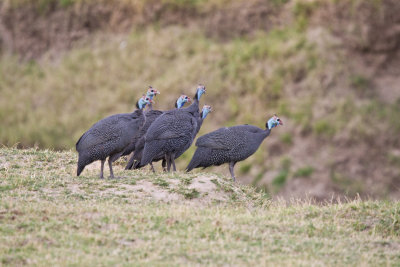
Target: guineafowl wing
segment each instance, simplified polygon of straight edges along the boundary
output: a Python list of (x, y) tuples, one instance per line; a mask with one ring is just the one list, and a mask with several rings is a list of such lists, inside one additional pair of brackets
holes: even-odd
[(169, 139), (178, 138), (182, 136), (184, 136), (186, 135), (182, 133), (178, 133), (174, 131), (166, 130), (168, 131), (166, 131), (162, 133), (154, 139), (160, 140), (165, 139)]
[(145, 115), (145, 122), (143, 126), (140, 130), (135, 137), (136, 139), (135, 141), (137, 142), (140, 138), (144, 136), (151, 125), (163, 112), (158, 110), (150, 110), (152, 111), (148, 111)]
[(224, 150), (230, 150), (234, 144), (235, 140), (232, 135), (233, 133), (231, 129), (225, 127), (209, 133), (198, 138), (196, 142), (196, 146), (199, 147), (204, 147), (213, 149)]
[(153, 140), (157, 140), (177, 138), (185, 135), (185, 130), (187, 127), (187, 120), (191, 117), (186, 118), (174, 110), (175, 111), (171, 111), (165, 112), (156, 119), (150, 126), (146, 134), (146, 142), (149, 142)]
[(154, 122), (155, 119), (163, 113), (163, 111), (155, 110), (151, 110), (145, 113), (146, 120), (146, 124), (148, 122)]
[(155, 121), (155, 119), (163, 113), (162, 111), (156, 110), (151, 110), (145, 113), (145, 120), (143, 126), (135, 133), (130, 141), (128, 146), (126, 147), (125, 148), (123, 153), (122, 156), (129, 155), (132, 151), (136, 150), (138, 142), (146, 133), (151, 124)]
[(251, 125), (246, 124), (244, 125), (239, 125), (230, 127), (229, 129), (235, 132), (240, 132), (244, 133), (248, 132), (253, 133), (259, 133), (264, 131), (258, 127)]
[(82, 136), (78, 141), (76, 145), (76, 148), (78, 151), (87, 149), (92, 147), (99, 146), (106, 144), (115, 140), (119, 139), (124, 131), (132, 125), (139, 117), (135, 113), (123, 114), (116, 114), (101, 120), (95, 124), (86, 132)]
[(158, 136), (154, 138), (158, 140), (166, 139), (170, 140), (171, 139), (178, 138), (186, 136), (192, 136), (194, 131), (196, 130), (197, 123), (195, 119), (190, 117), (188, 117), (183, 119), (172, 121), (167, 126), (163, 132), (158, 135)]

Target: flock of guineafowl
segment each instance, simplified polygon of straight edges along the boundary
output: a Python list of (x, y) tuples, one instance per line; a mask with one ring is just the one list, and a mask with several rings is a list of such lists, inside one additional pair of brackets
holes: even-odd
[[(156, 172), (152, 163), (161, 160), (164, 170), (170, 171), (171, 165), (176, 172), (175, 159), (182, 155), (191, 145), (208, 113), (211, 112), (211, 106), (204, 105), (200, 112), (199, 107), (199, 102), (202, 95), (206, 93), (205, 85), (198, 85), (192, 104), (184, 108), (185, 103), (192, 101), (190, 97), (182, 95), (176, 100), (175, 109), (166, 111), (152, 110), (153, 98), (160, 92), (150, 86), (145, 95), (139, 99), (136, 105), (137, 109), (131, 113), (118, 114), (107, 117), (97, 122), (79, 138), (76, 144), (76, 149), (79, 154), (77, 170), (78, 177), (86, 166), (94, 161), (101, 160), (100, 178), (103, 178), (104, 164), (107, 158), (110, 171), (110, 177), (114, 178), (112, 163), (122, 156), (132, 154), (125, 169), (137, 169), (150, 164), (153, 172)], [(262, 142), (270, 133), (273, 128), (284, 123), (275, 115), (267, 121), (265, 130), (251, 125), (241, 125), (230, 127), (224, 127), (199, 137), (196, 142), (197, 148), (188, 166), (186, 167), (186, 171), (201, 167), (217, 166), (229, 162), (229, 168), (232, 179), (235, 180), (234, 167), (236, 163), (249, 157), (256, 151)], [(149, 109), (144, 111), (147, 104)]]

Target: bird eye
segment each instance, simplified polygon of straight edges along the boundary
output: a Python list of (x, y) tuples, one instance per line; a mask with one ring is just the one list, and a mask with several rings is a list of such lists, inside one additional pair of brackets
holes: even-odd
[(187, 96), (184, 98), (187, 99)]
[(278, 117), (277, 121), (279, 122), (280, 120)]
[(151, 91), (152, 92), (154, 92), (153, 88)]

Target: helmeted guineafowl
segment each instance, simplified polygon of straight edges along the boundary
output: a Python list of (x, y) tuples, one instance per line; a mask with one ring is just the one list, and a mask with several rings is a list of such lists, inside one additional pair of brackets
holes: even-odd
[(229, 163), (229, 168), (232, 179), (235, 181), (234, 167), (236, 163), (245, 159), (252, 155), (258, 148), (262, 142), (270, 134), (271, 129), (279, 125), (283, 125), (282, 121), (275, 115), (266, 123), (266, 129), (264, 130), (252, 125), (243, 125), (221, 128), (202, 136), (197, 139), (196, 144), (197, 148), (189, 164), (186, 169), (188, 172), (195, 168), (203, 167), (204, 168), (211, 166), (218, 166), (225, 163)]
[(121, 156), (125, 156), (131, 154), (135, 149), (137, 141), (145, 134), (145, 130), (143, 134), (142, 128), (147, 126), (146, 130), (148, 129), (149, 125), (149, 121), (153, 122), (162, 112), (157, 110), (153, 110), (152, 106), (154, 102), (153, 98), (158, 94), (160, 94), (160, 92), (152, 87), (150, 85), (146, 94), (147, 97), (152, 100), (148, 105), (148, 110), (144, 111), (145, 117), (145, 121), (143, 125), (139, 131), (136, 131), (136, 133), (132, 138), (129, 144), (124, 150)]
[[(125, 168), (126, 170), (134, 168), (135, 169), (141, 168), (140, 163), (145, 143), (145, 137), (144, 137), (147, 131), (150, 126), (155, 120), (155, 119), (163, 113), (163, 111), (154, 110), (150, 113), (151, 112), (146, 112), (146, 120), (144, 125), (140, 130), (138, 134), (139, 139), (136, 142), (133, 155), (130, 158), (126, 167)], [(185, 95), (181, 95), (177, 100), (175, 103), (175, 107), (179, 109), (183, 107), (185, 103), (189, 102), (191, 101), (190, 97), (189, 97)], [(154, 161), (158, 161), (165, 158), (156, 158), (152, 160)], [(154, 172), (154, 168), (152, 164), (152, 163), (150, 163), (152, 167), (152, 168)], [(152, 116), (147, 116), (148, 113), (152, 114), (150, 115)]]
[(145, 117), (144, 119), (143, 108), (152, 101), (148, 97), (144, 96), (138, 100), (136, 105), (138, 109), (131, 113), (118, 114), (110, 116), (101, 120), (96, 123), (86, 132), (79, 139), (76, 144), (76, 150), (78, 151), (79, 155), (77, 171), (77, 176), (79, 176), (85, 167), (87, 165), (97, 160), (101, 160), (101, 167), (100, 178), (103, 178), (103, 172), (105, 160), (108, 156), (108, 160), (110, 171), (110, 177), (114, 178), (112, 167), (112, 163), (119, 158), (127, 145), (128, 145), (132, 138), (144, 123)]
[(191, 137), (191, 141), (185, 146), (178, 149), (175, 155), (175, 159), (179, 157), (190, 147), (194, 140), (201, 127), (204, 120), (207, 117), (208, 113), (212, 111), (211, 106), (208, 105), (204, 105), (200, 114), (199, 113), (199, 117), (197, 119), (197, 126), (195, 131)]
[[(187, 145), (178, 149), (175, 155), (175, 159), (182, 155), (190, 146), (191, 145), (201, 126), (208, 113), (211, 112), (211, 106), (207, 105), (204, 105), (202, 110), (197, 121), (198, 122), (196, 131), (195, 131), (193, 136), (191, 138), (191, 142), (187, 143)], [(134, 169), (138, 169), (142, 167), (143, 167), (140, 163), (141, 158), (143, 153), (140, 148), (134, 152), (134, 157), (136, 157), (136, 160), (133, 166)], [(163, 166), (165, 169), (165, 154), (162, 152), (157, 155), (157, 156), (153, 158), (153, 162), (160, 161), (158, 160), (163, 160)], [(143, 147), (144, 145), (145, 141), (144, 143), (144, 138), (140, 140), (143, 141)], [(152, 165), (152, 169), (154, 173), (154, 168)], [(140, 141), (137, 143), (139, 144)]]
[(188, 108), (177, 109), (165, 112), (154, 121), (149, 128), (145, 136), (145, 145), (140, 165), (144, 166), (150, 163), (156, 157), (160, 155), (164, 155), (168, 166), (168, 171), (170, 170), (170, 166), (173, 165), (174, 171), (176, 171), (175, 160), (177, 153), (181, 149), (191, 143), (197, 129), (197, 121), (199, 117), (199, 100), (202, 94), (206, 92), (205, 86), (199, 85), (197, 88), (193, 103)]
[[(146, 96), (150, 98), (152, 101), (154, 97), (158, 94), (160, 94), (160, 92), (156, 89), (151, 86), (150, 85), (146, 94)], [(153, 104), (154, 102), (153, 101), (148, 104), (148, 111), (154, 110), (153, 109)]]

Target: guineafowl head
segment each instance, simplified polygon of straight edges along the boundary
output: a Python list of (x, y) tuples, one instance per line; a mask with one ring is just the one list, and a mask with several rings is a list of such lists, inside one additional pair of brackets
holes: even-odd
[(181, 95), (177, 100), (175, 104), (176, 109), (177, 108), (181, 108), (183, 107), (185, 103), (190, 102), (191, 102), (191, 98), (185, 95)]
[(160, 94), (160, 92), (156, 89), (151, 86), (149, 86), (146, 96), (150, 98), (151, 100), (158, 94)]
[(201, 115), (202, 119), (205, 119), (207, 117), (208, 113), (212, 111), (212, 110), (211, 106), (207, 105), (204, 105), (202, 109)]
[(139, 109), (144, 109), (147, 104), (153, 103), (153, 102), (148, 96), (144, 96), (140, 98), (137, 103), (136, 106)]
[(200, 100), (201, 96), (206, 93), (206, 89), (204, 85), (200, 84), (197, 87), (195, 98), (195, 99)]
[(269, 130), (273, 128), (278, 126), (279, 125), (283, 125), (283, 123), (281, 119), (279, 119), (275, 114), (273, 117), (269, 119), (266, 125), (266, 128), (270, 129)]

